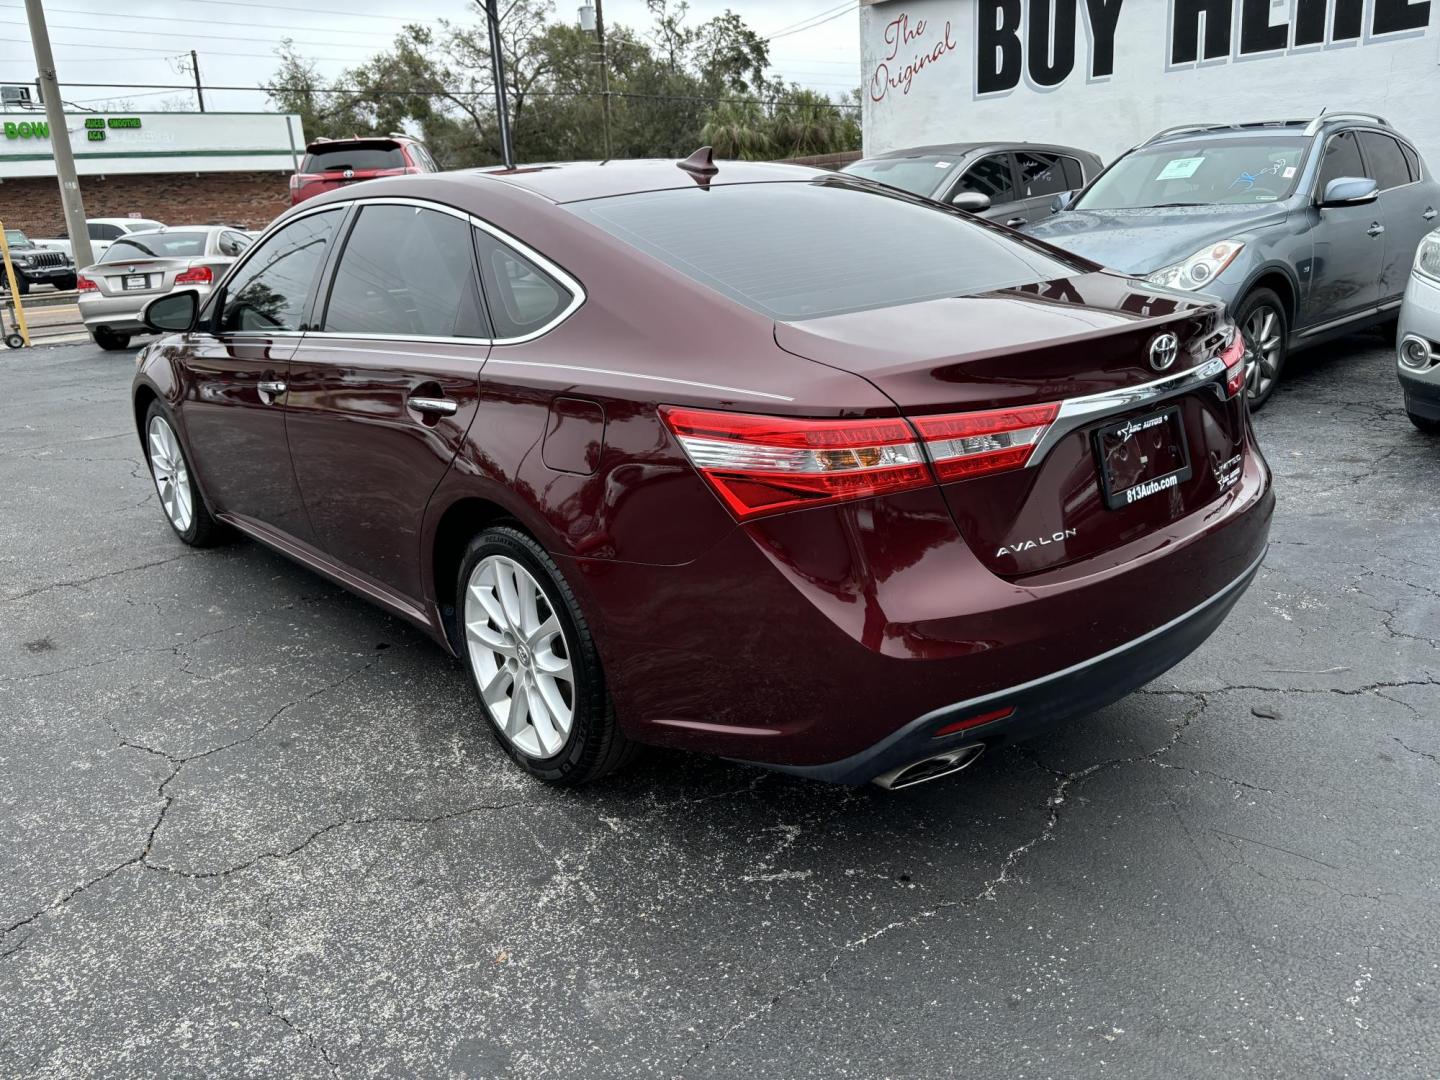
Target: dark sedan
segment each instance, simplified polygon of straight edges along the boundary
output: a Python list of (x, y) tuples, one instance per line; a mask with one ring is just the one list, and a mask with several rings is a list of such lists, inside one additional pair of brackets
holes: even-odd
[(987, 746), (1096, 709), (1168, 669), (1211, 634), (1255, 574), (1266, 547), (1272, 501), (1269, 472), (1251, 437), (1243, 395), (1243, 344), (1216, 301), (1129, 280), (999, 227), (874, 183), (790, 166), (707, 161), (630, 161), (398, 178), (317, 197), (279, 219), (204, 301), (184, 291), (151, 302), (150, 325), (174, 332), (140, 354), (133, 410), (166, 515), (183, 542), (206, 545), (231, 528), (271, 546), (421, 627), (465, 663), (499, 744), (533, 776), (573, 784), (610, 772), (641, 742), (689, 748), (823, 779), (899, 787), (965, 768)]

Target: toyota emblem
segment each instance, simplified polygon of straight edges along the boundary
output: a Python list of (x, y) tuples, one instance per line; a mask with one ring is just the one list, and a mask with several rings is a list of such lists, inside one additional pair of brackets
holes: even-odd
[(1171, 367), (1177, 359), (1179, 351), (1179, 341), (1175, 334), (1166, 332), (1156, 336), (1150, 344), (1150, 366), (1157, 371), (1164, 371)]

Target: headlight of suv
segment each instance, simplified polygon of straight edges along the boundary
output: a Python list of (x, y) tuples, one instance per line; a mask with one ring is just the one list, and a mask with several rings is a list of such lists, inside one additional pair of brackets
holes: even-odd
[(1414, 264), (1414, 270), (1417, 274), (1440, 283), (1440, 230), (1430, 234), (1423, 238), (1418, 248)]
[(1145, 279), (1151, 283), (1191, 291), (1203, 288), (1214, 280), (1238, 255), (1245, 245), (1242, 241), (1226, 240), (1208, 246), (1180, 262), (1153, 272)]
[(26, 267), (30, 266), (32, 261), (32, 257), (27, 255), (17, 254), (12, 257), (12, 263), (17, 266)]

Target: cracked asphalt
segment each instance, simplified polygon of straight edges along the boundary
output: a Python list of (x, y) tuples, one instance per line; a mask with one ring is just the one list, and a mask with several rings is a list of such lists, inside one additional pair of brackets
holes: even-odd
[(1221, 630), (1196, 655), (1149, 687), (1088, 720), (987, 757), (963, 776), (900, 793), (839, 788), (659, 751), (613, 781), (579, 792), (550, 791), (507, 767), (479, 719), (459, 667), (406, 626), (250, 542), (192, 553), (165, 527), (128, 414), (129, 359), (80, 346), (5, 354), (0, 449), (0, 1077), (342, 1076), (1025, 1077), (1436, 1077), (1440, 1061), (1440, 445), (1405, 422), (1390, 351), (1372, 334), (1300, 357), (1256, 426), (1278, 480), (1274, 543), (1262, 573)]

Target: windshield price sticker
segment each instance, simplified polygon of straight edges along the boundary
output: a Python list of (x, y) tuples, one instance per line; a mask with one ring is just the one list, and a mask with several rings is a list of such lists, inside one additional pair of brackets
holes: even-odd
[(1193, 177), (1204, 160), (1203, 156), (1173, 159), (1167, 163), (1157, 176), (1155, 180), (1160, 181), (1175, 179), (1187, 179)]

